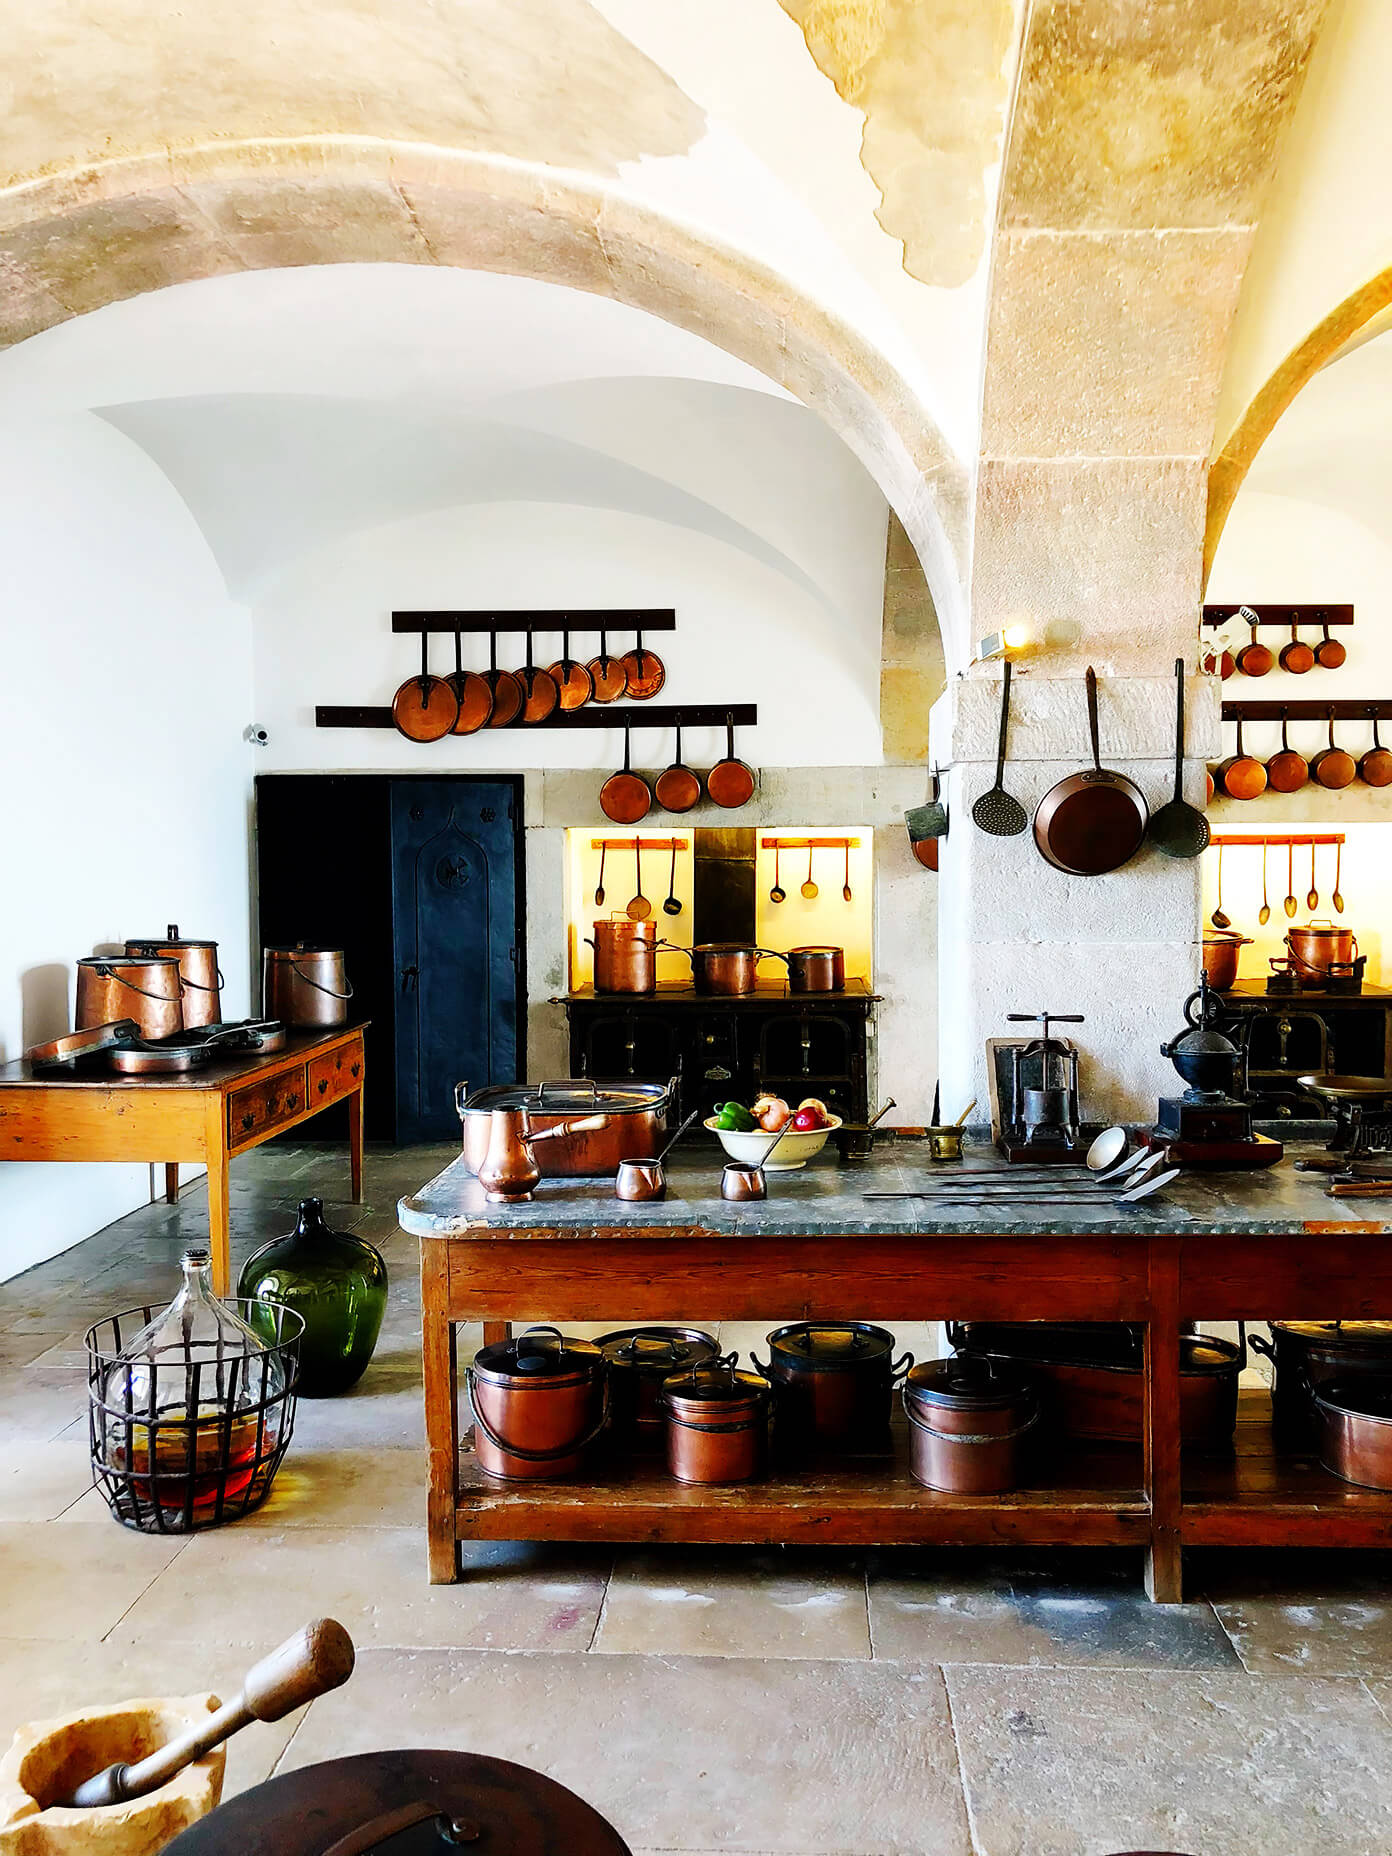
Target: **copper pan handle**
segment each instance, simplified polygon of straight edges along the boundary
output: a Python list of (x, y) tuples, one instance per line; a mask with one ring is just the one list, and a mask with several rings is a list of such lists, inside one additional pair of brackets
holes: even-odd
[(530, 1145), (549, 1139), (571, 1134), (586, 1133), (601, 1130), (609, 1125), (609, 1117), (605, 1115), (594, 1115), (576, 1121), (561, 1123), (550, 1129), (534, 1132), (528, 1128), (524, 1136), (526, 1143)]

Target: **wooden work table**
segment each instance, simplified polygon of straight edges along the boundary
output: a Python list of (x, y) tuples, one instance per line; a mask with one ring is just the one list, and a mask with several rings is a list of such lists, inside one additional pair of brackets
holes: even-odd
[(23, 1059), (0, 1068), (0, 1160), (164, 1162), (167, 1200), (177, 1197), (179, 1162), (206, 1163), (209, 1195), (209, 1237), (215, 1291), (224, 1295), (230, 1288), (228, 1179), (230, 1159), (303, 1122), (338, 1101), (348, 1100), (352, 1199), (360, 1200), (363, 1143), (364, 1025), (290, 1032), (285, 1050), (268, 1056), (241, 1052), (181, 1074), (133, 1076), (105, 1073), (95, 1057), (74, 1071), (37, 1072)]
[[(402, 1227), (421, 1238), (430, 1580), (456, 1579), (459, 1541), (489, 1539), (879, 1544), (1131, 1544), (1144, 1548), (1151, 1597), (1178, 1603), (1184, 1545), (1383, 1545), (1392, 1543), (1392, 1494), (1348, 1486), (1310, 1460), (1274, 1453), (1265, 1391), (1243, 1392), (1235, 1452), (1181, 1457), (1179, 1426), (1181, 1322), (1392, 1315), (1392, 1231), (1383, 1202), (1330, 1201), (1319, 1176), (1295, 1174), (1289, 1160), (1270, 1174), (1190, 1175), (1163, 1197), (1122, 1209), (1099, 1187), (1097, 1208), (949, 1205), (920, 1149), (878, 1148), (871, 1162), (842, 1169), (828, 1153), (802, 1173), (773, 1175), (765, 1203), (733, 1206), (718, 1198), (719, 1156), (712, 1145), (676, 1162), (663, 1204), (621, 1205), (607, 1180), (543, 1181), (532, 1204), (493, 1207), (459, 1161), (398, 1207)], [(901, 1435), (894, 1458), (784, 1473), (747, 1485), (711, 1489), (677, 1484), (651, 1459), (614, 1460), (571, 1482), (498, 1483), (481, 1474), (460, 1431), (456, 1324), (483, 1319), (487, 1339), (501, 1339), (513, 1321), (696, 1321), (854, 1317), (902, 1320), (1120, 1320), (1145, 1325), (1145, 1418), (1139, 1446), (1067, 1446), (1037, 1460), (1025, 1485), (1004, 1495), (968, 1497), (923, 1489), (908, 1476)], [(923, 1197), (868, 1201), (866, 1190), (920, 1190)], [(998, 1167), (990, 1150), (968, 1147), (968, 1166)]]

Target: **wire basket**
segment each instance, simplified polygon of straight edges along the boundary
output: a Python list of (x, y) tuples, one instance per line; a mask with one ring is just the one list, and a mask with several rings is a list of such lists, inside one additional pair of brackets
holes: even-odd
[(90, 1458), (94, 1480), (116, 1520), (146, 1533), (181, 1534), (225, 1524), (253, 1510), (266, 1499), (293, 1433), (303, 1317), (283, 1304), (242, 1300), (221, 1304), (258, 1332), (244, 1344), (189, 1338), (157, 1360), (129, 1352), (131, 1343), (159, 1312), (151, 1306), (130, 1309), (92, 1326), (87, 1333)]

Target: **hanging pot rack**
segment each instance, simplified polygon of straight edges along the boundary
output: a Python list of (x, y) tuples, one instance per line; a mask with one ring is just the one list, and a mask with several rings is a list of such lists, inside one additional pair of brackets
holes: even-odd
[(1353, 604), (1292, 605), (1248, 604), (1226, 604), (1205, 604), (1203, 611), (1203, 624), (1212, 628), (1224, 624), (1243, 610), (1255, 614), (1258, 625), (1288, 629), (1293, 625), (1298, 627), (1341, 626), (1354, 624), (1354, 608)]
[[(556, 710), (549, 717), (512, 732), (522, 735), (545, 729), (560, 729), (661, 730), (682, 727), (750, 727), (758, 724), (758, 704), (749, 703), (660, 704), (644, 701), (587, 706), (566, 713)], [(316, 728), (394, 728), (392, 709), (384, 705), (345, 706), (320, 704), (315, 711)]]
[(798, 837), (794, 838), (767, 836), (760, 839), (760, 848), (781, 850), (820, 849), (859, 849), (862, 841), (858, 836), (844, 837)]
[(685, 851), (689, 846), (689, 840), (681, 837), (626, 837), (620, 838), (591, 839), (590, 846), (591, 850), (642, 851), (670, 850)]
[(1392, 718), (1392, 699), (1319, 701), (1315, 700), (1243, 700), (1222, 703), (1222, 721), (1292, 720), (1349, 721), (1386, 720)]

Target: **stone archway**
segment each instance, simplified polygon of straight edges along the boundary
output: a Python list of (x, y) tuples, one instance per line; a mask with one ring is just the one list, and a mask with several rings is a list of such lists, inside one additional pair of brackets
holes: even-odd
[(521, 160), (365, 137), (318, 137), (230, 142), (122, 159), (21, 183), (0, 192), (0, 348), (104, 305), (174, 284), (238, 270), (351, 262), (436, 264), (525, 276), (607, 296), (681, 326), (764, 373), (817, 413), (860, 459), (903, 524), (928, 580), (949, 663), (965, 649), (964, 594), (969, 522), (968, 476), (901, 375), (853, 328), (746, 253), (711, 240), (612, 189)]
[(1386, 267), (1345, 298), (1298, 343), (1260, 389), (1214, 460), (1209, 474), (1202, 580), (1207, 584), (1221, 537), (1234, 501), (1256, 457), (1284, 413), (1307, 384), (1361, 330), (1392, 305), (1392, 266)]

